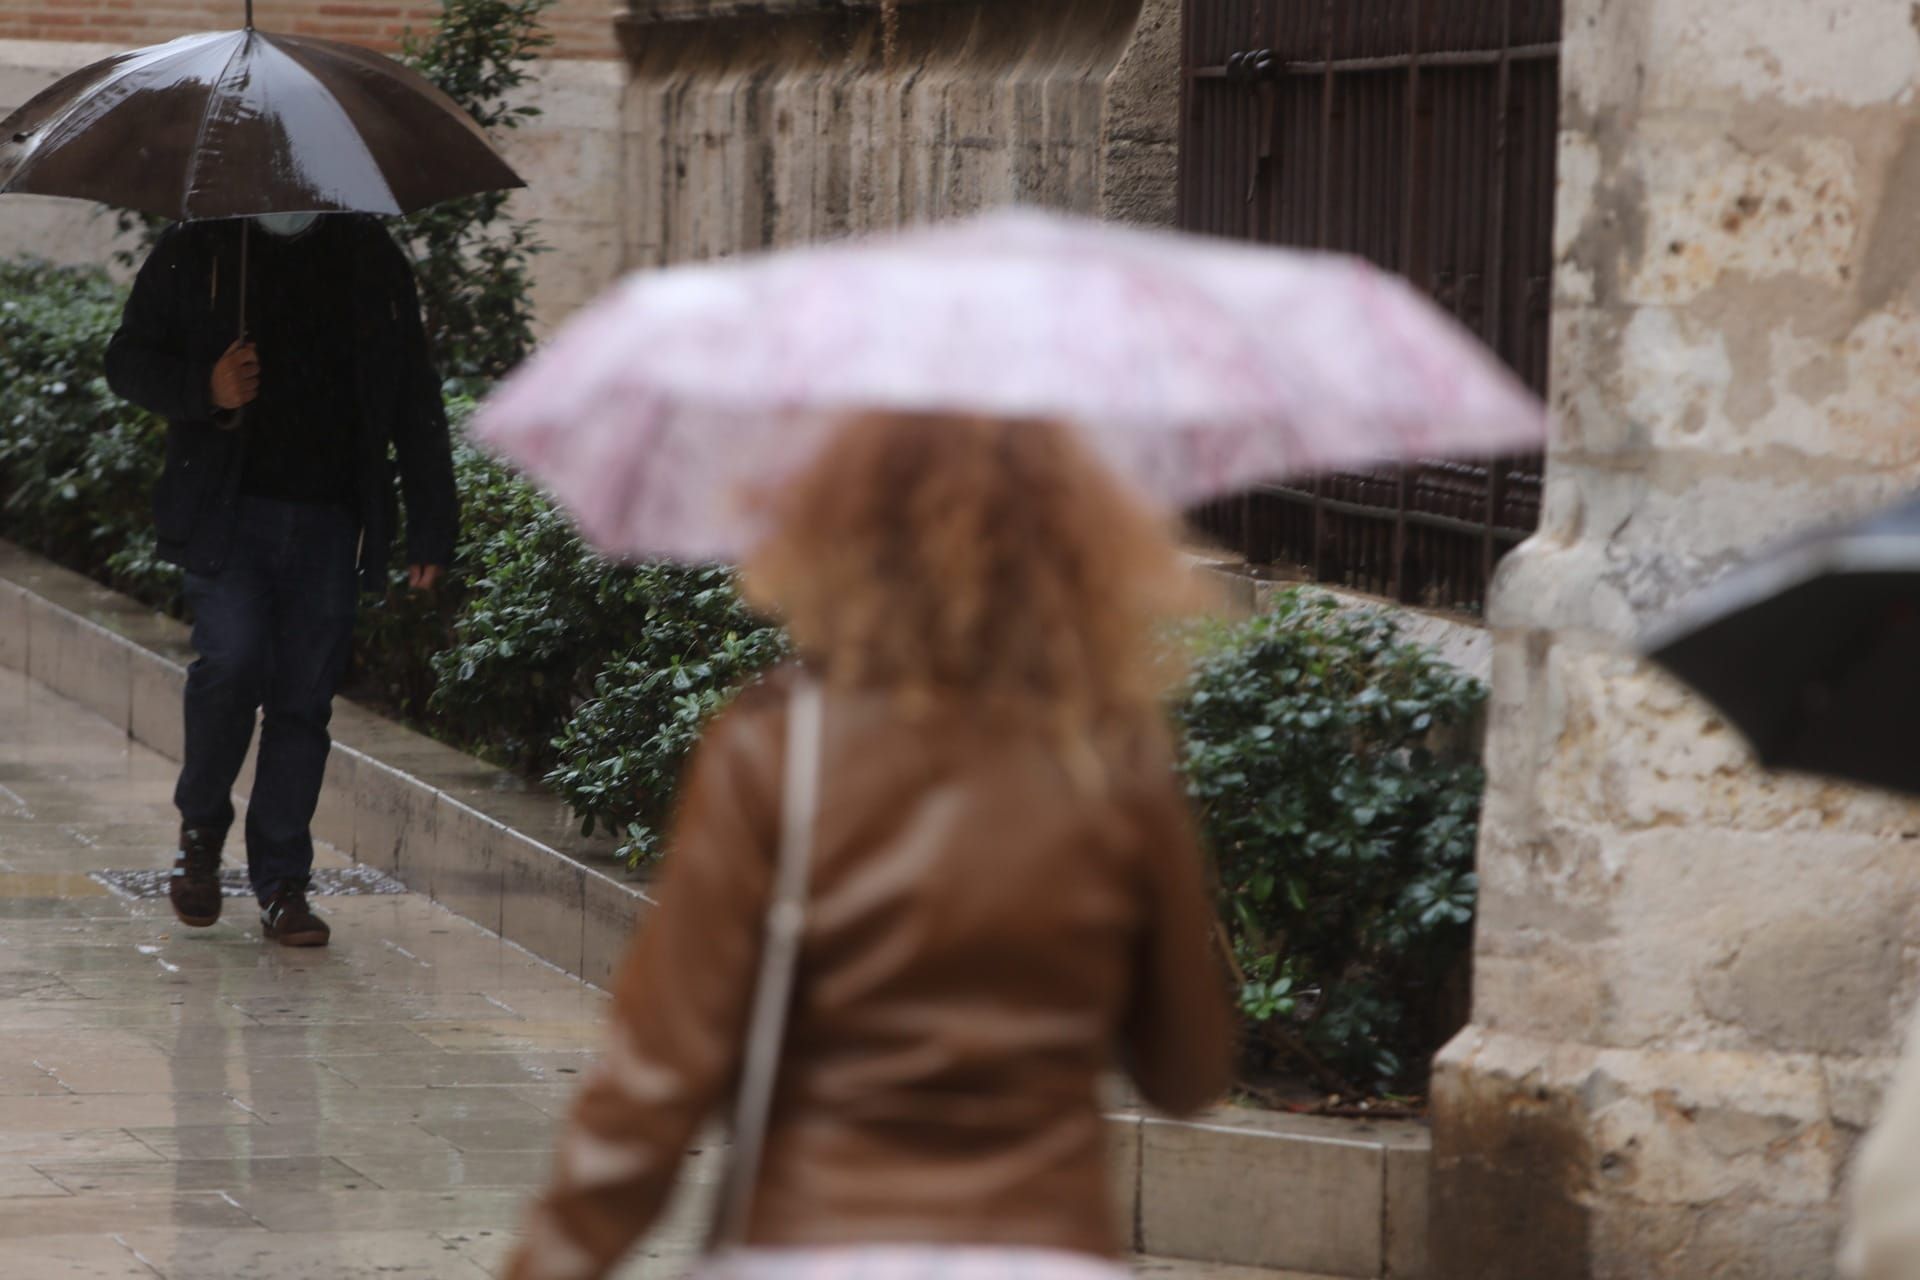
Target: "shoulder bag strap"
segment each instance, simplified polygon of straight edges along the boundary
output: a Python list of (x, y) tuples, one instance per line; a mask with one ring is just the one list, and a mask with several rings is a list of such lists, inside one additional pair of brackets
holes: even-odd
[(781, 837), (766, 917), (762, 957), (756, 980), (732, 1132), (732, 1150), (709, 1244), (711, 1252), (737, 1246), (743, 1241), (763, 1147), (792, 998), (804, 921), (814, 834), (819, 805), (824, 697), (820, 685), (803, 676), (791, 694), (781, 802)]

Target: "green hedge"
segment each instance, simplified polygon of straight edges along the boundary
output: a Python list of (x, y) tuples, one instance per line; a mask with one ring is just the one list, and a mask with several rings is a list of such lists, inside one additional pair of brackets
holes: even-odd
[(1465, 972), (1475, 897), (1473, 862), (1483, 772), (1464, 744), (1471, 738), (1485, 695), (1484, 687), (1403, 638), (1384, 615), (1342, 610), (1321, 593), (1297, 590), (1281, 594), (1267, 613), (1207, 635), (1178, 709), (1189, 790), (1215, 854), (1222, 918), (1239, 975), (1248, 1058), (1255, 1067), (1306, 1068), (1327, 1088), (1347, 1092), (1421, 1085), (1430, 1053), (1465, 1019)]
[[(637, 861), (653, 852), (671, 787), (703, 715), (720, 705), (738, 681), (767, 666), (782, 650), (781, 634), (745, 612), (725, 570), (612, 564), (584, 547), (560, 514), (530, 486), (460, 440), (454, 451), (464, 515), (450, 583), (433, 597), (409, 592), (398, 560), (391, 568), (389, 591), (361, 611), (350, 690), (485, 758), (544, 777), (580, 813), (584, 826), (615, 832), (621, 854)], [(118, 322), (125, 295), (102, 271), (0, 261), (0, 504), (0, 534), (169, 612), (180, 613), (179, 572), (156, 561), (146, 502), (163, 460), (163, 424), (112, 396), (102, 373), (105, 347)], [(449, 405), (457, 427), (472, 409), (471, 401)]]
[(164, 608), (175, 603), (179, 574), (154, 560), (154, 533), (145, 512), (146, 493), (164, 457), (162, 424), (118, 400), (105, 385), (104, 350), (118, 323), (125, 295), (103, 272), (63, 269), (32, 261), (0, 261), (0, 478), (0, 521), (14, 540)]
[[(1471, 862), (1482, 776), (1470, 753), (1444, 748), (1473, 724), (1484, 690), (1400, 639), (1386, 619), (1338, 611), (1321, 596), (1294, 592), (1261, 617), (1200, 633), (1193, 670), (1179, 703), (1186, 781), (1218, 858), (1224, 942), (1239, 969), (1249, 1075), (1304, 1071), (1329, 1090), (1419, 1089), (1427, 1058), (1457, 1023), (1474, 894)], [(352, 688), (450, 742), (549, 782), (591, 829), (611, 830), (632, 860), (652, 857), (681, 764), (704, 722), (735, 688), (785, 653), (784, 636), (745, 611), (725, 570), (612, 564), (590, 551), (538, 492), (462, 442), (455, 455), (465, 514), (452, 579), (434, 598), (409, 593), (396, 563), (392, 590), (363, 610)], [(0, 533), (165, 608), (178, 608), (176, 573), (154, 563), (144, 495), (160, 466), (160, 425), (114, 399), (100, 376), (102, 352), (117, 320), (123, 293), (100, 272), (0, 263)], [(450, 411), (459, 424), (472, 404), (455, 400)]]

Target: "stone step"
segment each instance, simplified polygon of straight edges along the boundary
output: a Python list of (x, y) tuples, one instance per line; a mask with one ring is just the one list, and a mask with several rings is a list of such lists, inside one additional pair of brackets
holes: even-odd
[(1335, 1278), (1290, 1271), (1284, 1272), (1186, 1260), (1151, 1257), (1139, 1257), (1134, 1260), (1133, 1269), (1136, 1275), (1154, 1280), (1335, 1280)]

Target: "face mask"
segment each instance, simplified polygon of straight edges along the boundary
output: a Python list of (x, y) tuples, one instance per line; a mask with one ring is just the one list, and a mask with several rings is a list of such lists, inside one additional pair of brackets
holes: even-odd
[(317, 212), (258, 215), (254, 220), (262, 229), (271, 234), (282, 237), (298, 236), (312, 226), (320, 216)]

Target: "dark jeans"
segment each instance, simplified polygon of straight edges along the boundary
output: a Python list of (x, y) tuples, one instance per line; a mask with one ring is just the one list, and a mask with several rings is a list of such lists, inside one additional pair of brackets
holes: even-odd
[(184, 712), (184, 762), (174, 798), (186, 826), (225, 834), (234, 821), (233, 789), (251, 741), (258, 713), (264, 709), (255, 781), (247, 812), (245, 840), (250, 881), (263, 904), (287, 882), (304, 887), (313, 864), (311, 825), (331, 744), (328, 729), (334, 695), (346, 668), (357, 602), (357, 521), (342, 509), (243, 498), (228, 562), (216, 575), (188, 574), (185, 593), (194, 615), (192, 640), (199, 657), (188, 673)]

